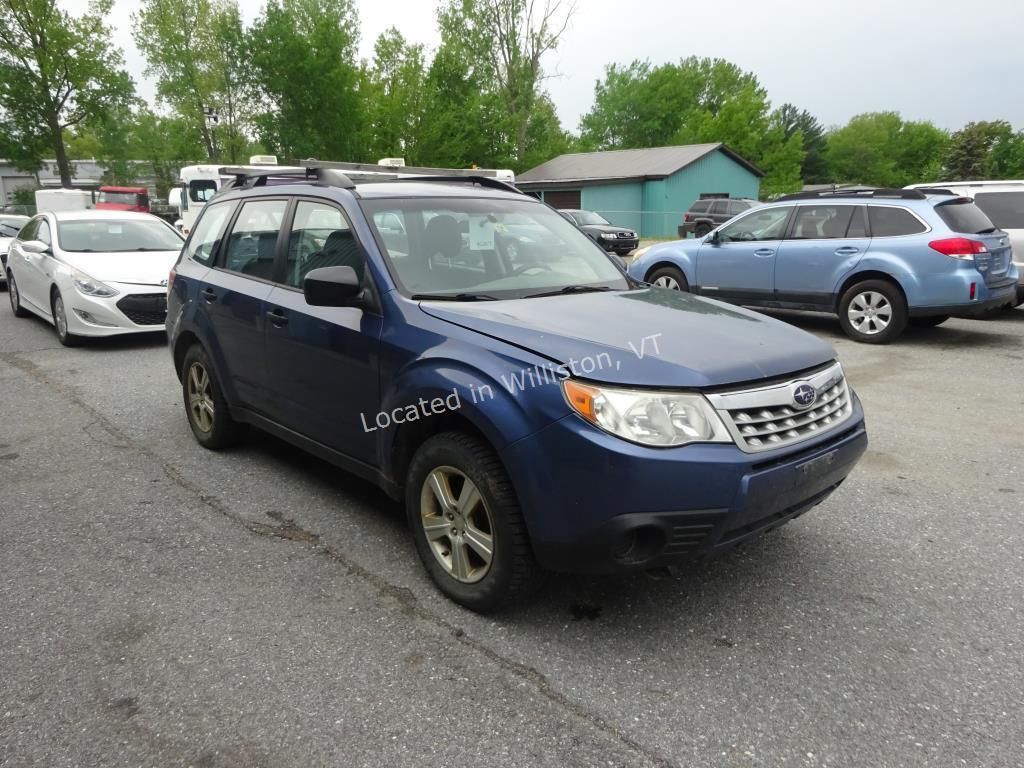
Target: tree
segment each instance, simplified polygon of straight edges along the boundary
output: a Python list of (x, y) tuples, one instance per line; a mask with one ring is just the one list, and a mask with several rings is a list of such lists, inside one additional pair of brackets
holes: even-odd
[(361, 92), (366, 102), (367, 118), (370, 133), (369, 152), (371, 158), (404, 157), (418, 163), (417, 141), (425, 114), (424, 108), (426, 100), (425, 89), (427, 74), (422, 45), (409, 44), (397, 29), (392, 27), (380, 35), (376, 42), (373, 62), (365, 72), (365, 82)]
[(821, 123), (807, 110), (801, 110), (789, 103), (782, 105), (776, 112), (773, 118), (783, 129), (783, 134), (787, 140), (799, 131), (801, 135), (803, 148), (805, 154), (800, 173), (804, 183), (821, 183), (827, 181), (827, 169), (824, 157), (824, 150), (826, 145), (825, 130)]
[(831, 131), (828, 136), (825, 154), (830, 182), (855, 182), (886, 187), (901, 187), (912, 183), (936, 181), (940, 174), (942, 157), (949, 139), (947, 134), (930, 123), (905, 121), (895, 112), (857, 114), (846, 126)]
[(249, 57), (254, 82), (260, 97), (261, 108), (255, 120), (259, 137), (269, 149), (290, 158), (318, 158), (350, 161), (366, 159), (368, 131), (365, 119), (365, 104), (358, 90), (361, 77), (356, 55), (359, 35), (358, 19), (351, 0), (269, 0), (262, 16), (256, 20), (249, 34)]
[(57, 7), (56, 0), (0, 0), (0, 122), (15, 146), (14, 161), (27, 170), (39, 170), (45, 146), (53, 151), (62, 185), (71, 186), (71, 169), (64, 141), (64, 131), (86, 121), (100, 117), (114, 106), (127, 100), (133, 92), (133, 84), (123, 68), (122, 53), (111, 45), (109, 29), (102, 23), (112, 6), (112, 0), (93, 0), (85, 14), (76, 18)]
[(982, 179), (1003, 176), (1021, 167), (1013, 161), (1014, 147), (1020, 140), (1019, 135), (1015, 138), (1010, 124), (1004, 121), (981, 121), (970, 123), (952, 135), (943, 163), (946, 177), (951, 181)]

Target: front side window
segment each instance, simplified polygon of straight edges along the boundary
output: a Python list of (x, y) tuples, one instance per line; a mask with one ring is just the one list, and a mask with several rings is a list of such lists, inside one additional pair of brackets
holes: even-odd
[(286, 284), (300, 289), (307, 273), (315, 269), (334, 266), (351, 266), (361, 282), (365, 271), (365, 258), (346, 219), (338, 208), (324, 203), (301, 201), (297, 204), (290, 234), (288, 250)]
[(243, 204), (228, 238), (224, 256), (221, 260), (224, 269), (257, 278), (268, 280), (273, 278), (274, 266), (278, 237), (287, 205), (286, 200), (253, 200)]
[[(627, 289), (630, 283), (593, 241), (549, 207), (524, 199), (465, 198), (365, 199), (361, 203), (384, 245), (390, 268), (405, 293), (486, 298), (521, 298), (579, 287)], [(389, 234), (381, 225), (400, 220), (403, 234), (399, 235), (396, 228)]]
[(196, 226), (188, 243), (186, 255), (194, 260), (203, 264), (209, 264), (213, 257), (221, 241), (226, 224), (235, 208), (235, 202), (223, 202), (214, 204), (206, 208)]
[(182, 239), (175, 230), (159, 219), (139, 219), (128, 220), (90, 219), (60, 221), (56, 227), (61, 250), (81, 253), (102, 252), (179, 251), (182, 245)]
[(205, 203), (211, 199), (217, 191), (217, 185), (215, 181), (211, 180), (201, 180), (189, 181), (188, 190), (190, 200), (194, 202), (201, 202)]
[[(34, 239), (36, 239), (44, 243), (49, 246), (51, 246), (52, 242), (49, 224), (45, 219), (40, 219), (38, 229)], [(72, 250), (67, 248), (64, 250)]]
[(18, 236), (21, 241), (30, 241), (35, 239), (36, 233), (38, 231), (39, 225), (42, 220), (40, 217), (32, 220), (27, 224), (24, 227), (21, 231)]
[(830, 239), (845, 238), (856, 206), (844, 205), (809, 205), (798, 207), (794, 220), (791, 239)]
[(907, 209), (889, 206), (869, 206), (869, 217), (872, 237), (888, 237), (918, 234), (926, 231), (927, 227)]
[(761, 209), (733, 221), (722, 228), (719, 232), (719, 241), (725, 243), (782, 240), (787, 220), (792, 210), (792, 205), (778, 208)]
[(976, 204), (988, 217), (993, 225), (1001, 229), (1024, 229), (1024, 191), (1011, 191), (1007, 192), (986, 192), (975, 194), (974, 199)]

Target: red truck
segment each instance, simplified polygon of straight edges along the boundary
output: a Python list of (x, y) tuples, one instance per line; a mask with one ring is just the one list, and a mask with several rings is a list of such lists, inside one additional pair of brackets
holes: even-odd
[(133, 211), (150, 213), (149, 195), (145, 187), (101, 186), (97, 192), (95, 209)]

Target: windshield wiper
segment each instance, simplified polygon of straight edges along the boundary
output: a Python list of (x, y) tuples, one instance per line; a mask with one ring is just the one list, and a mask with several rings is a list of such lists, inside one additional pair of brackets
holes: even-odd
[(578, 285), (574, 284), (565, 286), (561, 289), (528, 295), (523, 298), (535, 298), (571, 294), (580, 293), (612, 291), (616, 289), (605, 286)]
[(498, 300), (497, 297), (480, 293), (437, 294), (418, 293), (412, 294), (410, 298), (414, 300), (431, 300), (454, 301), (461, 301), (465, 302), (472, 301), (491, 301)]

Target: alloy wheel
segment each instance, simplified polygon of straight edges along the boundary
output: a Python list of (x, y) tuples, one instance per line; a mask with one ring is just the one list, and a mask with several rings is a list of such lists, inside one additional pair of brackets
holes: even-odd
[(11, 306), (13, 312), (17, 313), (19, 307), (20, 297), (18, 291), (17, 285), (12, 275), (8, 275), (8, 285), (9, 299)]
[(662, 275), (654, 281), (653, 285), (660, 287), (678, 291), (681, 290), (679, 283), (674, 278), (669, 275)]
[(193, 422), (198, 429), (205, 433), (212, 431), (215, 413), (211, 382), (209, 374), (203, 365), (198, 362), (193, 362), (188, 371), (187, 390), (189, 409)]
[(855, 330), (866, 335), (874, 335), (882, 332), (888, 327), (893, 317), (893, 309), (889, 301), (882, 293), (875, 291), (866, 291), (856, 295), (850, 303), (847, 312), (849, 321)]
[(54, 297), (53, 310), (54, 319), (58, 334), (62, 339), (67, 337), (68, 333), (68, 327), (64, 304), (61, 296), (59, 293)]
[(450, 466), (442, 466), (431, 471), (424, 481), (420, 497), (420, 518), (423, 531), (433, 555), (449, 576), (462, 583), (475, 583), (483, 579), (490, 569), (494, 553), (494, 528), (492, 516), (476, 484), (462, 472)]

